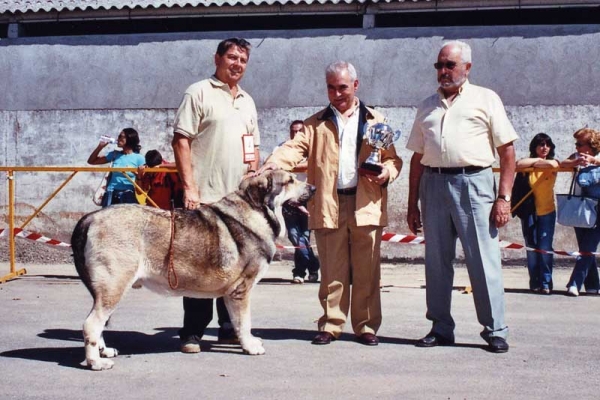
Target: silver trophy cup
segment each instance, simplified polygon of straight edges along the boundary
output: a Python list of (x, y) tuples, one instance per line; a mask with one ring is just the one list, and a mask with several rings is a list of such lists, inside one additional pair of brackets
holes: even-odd
[(380, 150), (389, 148), (394, 142), (398, 140), (401, 135), (401, 131), (399, 130), (394, 131), (389, 125), (382, 123), (378, 123), (374, 125), (365, 127), (364, 139), (366, 139), (368, 145), (373, 146), (373, 150), (367, 159), (361, 165), (358, 172), (362, 175), (380, 175), (382, 168), (379, 164), (381, 160), (380, 157)]

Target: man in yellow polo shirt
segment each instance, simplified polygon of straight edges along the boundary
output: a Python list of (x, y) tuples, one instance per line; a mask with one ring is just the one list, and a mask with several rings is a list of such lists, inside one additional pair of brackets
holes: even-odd
[[(245, 73), (250, 54), (250, 43), (240, 38), (230, 38), (219, 43), (214, 59), (217, 70), (212, 77), (193, 84), (187, 89), (174, 120), (174, 135), (172, 143), (178, 171), (182, 180), (184, 191), (184, 208), (195, 209), (202, 203), (211, 203), (236, 190), (244, 177), (258, 169), (260, 136), (257, 124), (257, 112), (253, 99), (237, 85)], [(181, 351), (185, 353), (200, 353), (200, 340), (213, 315), (213, 299), (184, 298), (184, 326), (179, 332), (182, 343)], [(237, 339), (223, 300), (219, 298), (216, 303), (219, 320), (219, 343), (236, 343)]]

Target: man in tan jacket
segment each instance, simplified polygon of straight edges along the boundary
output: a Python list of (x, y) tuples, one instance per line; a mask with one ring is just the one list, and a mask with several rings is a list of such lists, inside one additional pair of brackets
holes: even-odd
[(319, 297), (324, 313), (318, 322), (318, 333), (311, 343), (319, 345), (327, 344), (340, 337), (350, 309), (353, 329), (359, 343), (374, 346), (378, 344), (376, 333), (381, 323), (381, 308), (379, 287), (380, 277), (380, 249), (382, 230), (387, 223), (387, 185), (398, 176), (402, 163), (393, 146), (381, 151), (382, 172), (378, 175), (359, 175), (358, 168), (367, 158), (372, 150), (363, 138), (365, 126), (385, 121), (384, 117), (373, 109), (367, 107), (354, 95), (359, 85), (355, 68), (349, 63), (337, 60), (326, 68), (326, 82), (330, 105), (304, 121), (305, 130), (278, 148), (269, 158), (259, 173), (269, 169), (281, 168), (291, 170), (306, 157), (308, 163), (307, 182), (317, 187), (316, 195), (308, 202), (309, 228), (314, 230), (321, 264), (321, 279)]

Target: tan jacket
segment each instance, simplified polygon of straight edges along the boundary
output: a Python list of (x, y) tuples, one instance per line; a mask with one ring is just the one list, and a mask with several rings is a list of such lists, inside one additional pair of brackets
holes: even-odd
[[(290, 170), (307, 157), (307, 182), (317, 187), (315, 195), (308, 204), (310, 229), (337, 229), (339, 212), (337, 184), (339, 157), (339, 138), (333, 112), (328, 106), (309, 118), (304, 122), (305, 130), (283, 144), (266, 161), (273, 162), (283, 169)], [(369, 181), (365, 176), (359, 176), (356, 197), (356, 220), (358, 226), (376, 225), (374, 226), (387, 226), (387, 184), (382, 186)], [(364, 123), (371, 125), (385, 120), (382, 114), (366, 106), (360, 102), (359, 127), (361, 142), (358, 158), (358, 166), (367, 159), (372, 149), (362, 137)], [(388, 169), (390, 173), (389, 184), (398, 176), (403, 162), (397, 155), (393, 145), (381, 152), (381, 161)]]

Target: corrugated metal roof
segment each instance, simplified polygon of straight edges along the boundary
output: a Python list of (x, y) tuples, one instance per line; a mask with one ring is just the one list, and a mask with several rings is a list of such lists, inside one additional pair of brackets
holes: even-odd
[(95, 10), (103, 8), (108, 10), (112, 8), (121, 9), (131, 9), (137, 7), (145, 8), (152, 7), (157, 8), (178, 6), (182, 7), (189, 6), (193, 7), (202, 5), (207, 6), (261, 5), (286, 4), (323, 4), (330, 3), (334, 4), (343, 3), (349, 4), (353, 3), (357, 3), (361, 4), (369, 2), (375, 3), (379, 1), (388, 3), (410, 1), (414, 2), (421, 1), (432, 1), (430, 0), (0, 0), (0, 13), (14, 12), (63, 11), (83, 10), (90, 8)]

